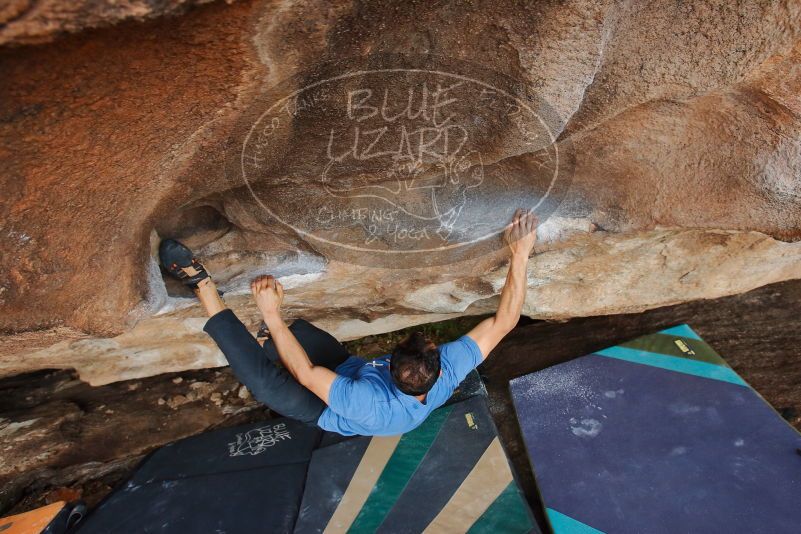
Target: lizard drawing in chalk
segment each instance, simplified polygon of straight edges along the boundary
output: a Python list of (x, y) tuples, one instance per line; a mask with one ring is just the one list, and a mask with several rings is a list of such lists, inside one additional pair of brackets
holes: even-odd
[(357, 172), (349, 175), (347, 170), (364, 168), (364, 162), (350, 156), (331, 160), (322, 173), (321, 179), (327, 192), (336, 198), (370, 198), (382, 201), (416, 219), (438, 225), (435, 233), (444, 240), (448, 239), (467, 201), (467, 191), (479, 186), (484, 180), (483, 163), (480, 153), (474, 151), (463, 155), (457, 155), (426, 164), (412, 155), (392, 155), (385, 166), (377, 172)]

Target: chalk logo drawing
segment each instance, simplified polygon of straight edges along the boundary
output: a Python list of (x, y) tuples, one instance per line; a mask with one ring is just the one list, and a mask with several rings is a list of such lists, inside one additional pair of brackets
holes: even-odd
[(291, 439), (291, 433), (286, 428), (286, 423), (279, 423), (279, 424), (263, 426), (236, 435), (236, 441), (228, 443), (228, 450), (231, 457), (248, 455), (253, 456), (263, 453), (269, 448), (274, 446), (281, 441)]
[(275, 219), (341, 260), (395, 267), (440, 264), (497, 247), (499, 234), (517, 206), (533, 209), (542, 220), (553, 212), (561, 200), (573, 165), (568, 142), (556, 142), (562, 123), (546, 103), (528, 93), (522, 85), (495, 72), (468, 63), (427, 57), (381, 56), (368, 66), (363, 59), (326, 66), (298, 76), (270, 92), (246, 114), (232, 141), (226, 168), (240, 181), (267, 218)]

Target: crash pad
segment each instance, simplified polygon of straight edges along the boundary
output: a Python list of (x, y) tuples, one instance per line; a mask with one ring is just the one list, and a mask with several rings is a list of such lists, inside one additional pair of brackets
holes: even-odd
[(556, 533), (663, 533), (690, 532), (797, 533), (801, 524), (801, 454), (801, 435), (781, 418), (724, 360), (687, 325), (681, 325), (514, 379), (510, 385), (516, 413), (548, 518)]
[(184, 533), (191, 532), (290, 532), (296, 519), (311, 453), (320, 441), (321, 430), (287, 419), (276, 419), (251, 425), (214, 431), (189, 438), (161, 448), (147, 458), (128, 481), (100, 504), (80, 525), (79, 533), (140, 532)]
[(313, 453), (296, 528), (295, 533), (332, 532), (513, 532), (536, 532), (535, 524), (514, 479), (483, 396), (475, 396), (435, 410), (420, 427), (402, 436), (382, 437), (359, 437), (320, 448)]
[(418, 429), (404, 435), (386, 438), (346, 437), (287, 419), (279, 419), (205, 433), (164, 446), (148, 456), (123, 485), (115, 490), (79, 525), (79, 534), (139, 532), (148, 533), (224, 532), (228, 534), (260, 532), (314, 532), (345, 530), (356, 532), (445, 532), (528, 532), (536, 529), (514, 479), (486, 405), (484, 385), (474, 372), (447, 404), (434, 412)]

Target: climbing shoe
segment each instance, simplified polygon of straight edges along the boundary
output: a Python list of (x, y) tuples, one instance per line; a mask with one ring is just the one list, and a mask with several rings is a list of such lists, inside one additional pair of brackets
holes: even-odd
[(177, 240), (169, 239), (165, 239), (160, 243), (159, 250), (159, 255), (162, 267), (172, 276), (182, 281), (184, 284), (193, 289), (197, 289), (199, 283), (203, 280), (209, 278), (209, 274), (203, 266), (197, 259), (193, 257), (191, 250)]

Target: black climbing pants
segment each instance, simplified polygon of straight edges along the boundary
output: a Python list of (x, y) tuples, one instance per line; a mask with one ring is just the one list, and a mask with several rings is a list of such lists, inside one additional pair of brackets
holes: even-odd
[[(227, 309), (216, 314), (207, 321), (204, 329), (214, 340), (223, 353), (240, 382), (246, 386), (255, 398), (279, 414), (295, 419), (314, 426), (326, 405), (321, 399), (294, 379), (284, 368), (276, 365), (279, 360), (279, 355), (272, 340), (267, 340), (263, 348), (231, 310)], [(289, 328), (305, 351), (313, 364), (323, 366), (333, 370), (350, 356), (347, 349), (331, 335), (302, 319), (297, 319)]]

